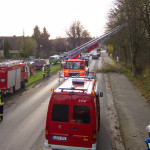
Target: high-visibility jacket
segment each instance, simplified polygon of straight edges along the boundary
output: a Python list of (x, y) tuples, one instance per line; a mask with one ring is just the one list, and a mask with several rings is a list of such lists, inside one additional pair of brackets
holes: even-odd
[(2, 102), (2, 98), (0, 94), (0, 106), (4, 105), (4, 102)]
[(30, 65), (30, 70), (32, 74), (34, 71), (34, 69), (32, 65)]
[[(0, 107), (3, 107), (4, 103), (3, 101), (2, 103), (2, 96), (0, 94)], [(2, 109), (2, 112), (0, 111), (0, 117), (4, 116), (3, 112), (2, 114), (3, 110), (3, 108), (1, 108), (0, 109)]]
[(50, 72), (50, 65), (46, 65), (46, 72), (48, 76)]
[(43, 74), (46, 74), (46, 66), (43, 66)]
[(150, 139), (149, 137), (146, 141), (146, 142), (148, 149), (146, 150), (150, 150)]

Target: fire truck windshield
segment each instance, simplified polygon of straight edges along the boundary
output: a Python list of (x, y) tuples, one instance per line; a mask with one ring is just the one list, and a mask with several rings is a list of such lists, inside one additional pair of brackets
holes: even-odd
[(85, 66), (84, 62), (66, 62), (65, 67), (65, 69), (84, 69)]

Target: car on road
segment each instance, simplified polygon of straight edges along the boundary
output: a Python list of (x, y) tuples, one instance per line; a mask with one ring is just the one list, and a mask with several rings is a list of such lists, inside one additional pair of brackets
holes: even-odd
[(90, 53), (86, 53), (85, 57), (90, 57)]
[(97, 55), (99, 58), (101, 56), (101, 52), (98, 52)]
[(60, 56), (58, 55), (53, 55), (55, 56), (50, 56), (49, 59), (49, 63), (52, 64), (53, 63), (54, 64), (63, 62), (62, 61), (62, 60)]
[(89, 55), (92, 56), (93, 54), (93, 52), (90, 52)]
[(92, 57), (92, 59), (99, 59), (99, 56), (97, 54), (93, 54)]
[(42, 70), (43, 65), (46, 64), (46, 60), (44, 59), (34, 59), (34, 65), (33, 66), (35, 70)]

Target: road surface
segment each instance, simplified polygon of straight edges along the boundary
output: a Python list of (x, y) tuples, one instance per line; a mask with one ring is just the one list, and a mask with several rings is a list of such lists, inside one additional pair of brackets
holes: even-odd
[[(18, 92), (10, 98), (9, 97), (10, 101), (5, 105), (4, 118), (3, 122), (0, 125), (0, 150), (45, 150), (44, 143), (44, 133), (46, 118), (47, 109), (51, 93), (51, 88), (57, 89), (55, 88), (58, 87), (58, 74), (49, 79), (45, 79), (44, 81), (37, 85), (29, 87), (24, 91)], [(101, 108), (101, 126), (98, 138), (97, 150), (112, 150), (111, 141), (110, 128), (107, 107), (106, 94), (105, 79), (103, 73), (97, 74), (97, 79), (99, 83), (99, 91), (102, 91), (104, 95), (100, 100)], [(90, 60), (90, 72), (94, 69), (100, 69), (102, 66), (102, 58), (97, 59), (99, 60)], [(104, 55), (102, 53), (102, 57), (106, 57)], [(60, 81), (63, 82), (63, 79)]]

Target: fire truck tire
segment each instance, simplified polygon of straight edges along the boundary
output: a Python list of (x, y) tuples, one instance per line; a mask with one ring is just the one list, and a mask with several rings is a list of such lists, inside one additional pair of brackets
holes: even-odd
[(24, 89), (25, 87), (25, 81), (22, 81), (21, 84), (21, 88)]
[(100, 116), (98, 116), (98, 133), (100, 129)]
[(87, 77), (89, 74), (89, 70), (87, 70), (86, 73)]
[(15, 85), (14, 87), (13, 85), (11, 94), (13, 95), (15, 92)]

